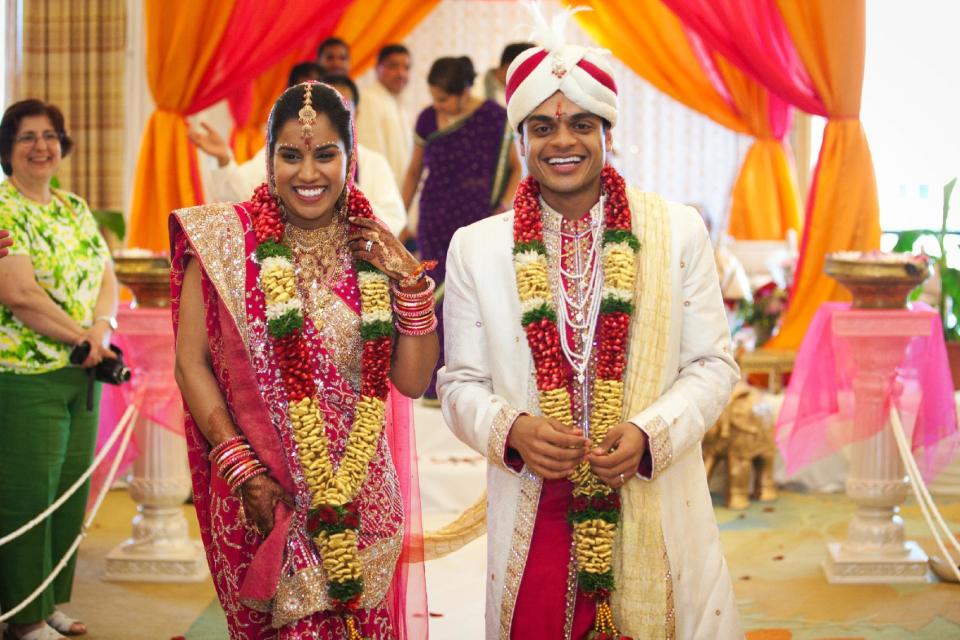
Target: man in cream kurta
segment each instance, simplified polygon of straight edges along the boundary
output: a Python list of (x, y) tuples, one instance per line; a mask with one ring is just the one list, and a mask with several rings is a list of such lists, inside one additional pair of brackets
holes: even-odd
[[(578, 632), (579, 600), (568, 597), (534, 611), (522, 609), (541, 592), (563, 592), (531, 558), (543, 558), (546, 538), (536, 532), (549, 517), (541, 503), (585, 456), (597, 477), (619, 492), (623, 507), (612, 559), (616, 585), (610, 601), (619, 631), (634, 638), (737, 638), (743, 635), (699, 451), (703, 434), (723, 410), (739, 372), (729, 350), (729, 337), (712, 250), (705, 227), (695, 210), (628, 188), (627, 195), (633, 231), (640, 241), (627, 359), (622, 423), (611, 429), (602, 449), (582, 450), (582, 430), (540, 417), (533, 361), (520, 320), (522, 312), (513, 261), (514, 212), (497, 215), (457, 231), (448, 254), (444, 313), (448, 323), (445, 368), (439, 373), (438, 388), (445, 418), (458, 438), (488, 457), (486, 637), (556, 638)], [(600, 52), (579, 47), (556, 45), (526, 51), (511, 65), (507, 80), (508, 111), (531, 175), (539, 184), (549, 262), (559, 264), (558, 250), (549, 248), (548, 227), (581, 220), (600, 208), (600, 174), (617, 114), (616, 89), (609, 63)], [(564, 278), (551, 277), (557, 309), (563, 304)]]
[(391, 169), (398, 188), (402, 188), (413, 149), (413, 126), (399, 98), (409, 81), (411, 56), (403, 45), (386, 45), (379, 53), (376, 69), (377, 78), (369, 87), (364, 88), (364, 105), (357, 115), (356, 127), (359, 142), (386, 157)]

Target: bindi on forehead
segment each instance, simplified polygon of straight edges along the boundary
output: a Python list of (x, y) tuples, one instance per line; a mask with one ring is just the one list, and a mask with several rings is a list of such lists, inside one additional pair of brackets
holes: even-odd
[(562, 101), (558, 101), (556, 107), (554, 116), (557, 120), (561, 120), (564, 115), (563, 109), (563, 105)]

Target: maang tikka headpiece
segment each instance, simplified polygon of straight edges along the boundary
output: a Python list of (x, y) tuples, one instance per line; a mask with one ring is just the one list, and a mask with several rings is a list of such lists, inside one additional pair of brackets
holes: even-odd
[(313, 129), (317, 120), (317, 113), (312, 105), (312, 85), (308, 82), (304, 87), (304, 102), (302, 107), (298, 113), (298, 119), (302, 127), (301, 134), (304, 139), (310, 139), (313, 135)]

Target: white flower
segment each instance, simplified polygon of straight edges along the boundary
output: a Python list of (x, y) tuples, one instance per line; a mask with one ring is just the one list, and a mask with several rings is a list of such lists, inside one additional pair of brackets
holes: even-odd
[(293, 265), (288, 258), (280, 256), (271, 256), (264, 259), (261, 264), (261, 273), (270, 272), (274, 270), (285, 269), (293, 270)]
[(298, 298), (294, 298), (285, 301), (271, 304), (268, 304), (266, 308), (266, 313), (268, 320), (274, 320), (293, 310), (300, 312), (302, 308), (301, 302)]
[(392, 313), (388, 310), (376, 310), (378, 311), (364, 312), (361, 315), (361, 320), (363, 324), (366, 324), (376, 322), (392, 322)]
[(633, 291), (629, 290), (610, 287), (604, 287), (602, 295), (603, 299), (612, 298), (622, 302), (631, 303), (633, 302)]
[(542, 297), (537, 296), (526, 300), (521, 301), (521, 316), (545, 304), (552, 308), (552, 302)]
[(538, 252), (529, 250), (514, 254), (514, 264), (518, 267), (525, 266), (540, 261), (546, 262), (544, 256)]

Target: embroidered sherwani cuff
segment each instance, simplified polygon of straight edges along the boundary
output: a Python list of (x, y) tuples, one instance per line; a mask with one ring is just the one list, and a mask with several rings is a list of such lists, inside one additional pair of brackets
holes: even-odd
[(489, 432), (487, 457), (491, 463), (513, 474), (518, 474), (522, 469), (523, 465), (516, 455), (509, 455), (510, 451), (507, 446), (507, 441), (510, 431), (516, 419), (524, 413), (508, 405), (503, 405), (494, 418)]
[(653, 480), (660, 472), (668, 467), (673, 457), (673, 445), (670, 438), (669, 425), (661, 416), (656, 416), (642, 424), (633, 423), (647, 436), (647, 447), (638, 467), (638, 475), (647, 480)]

